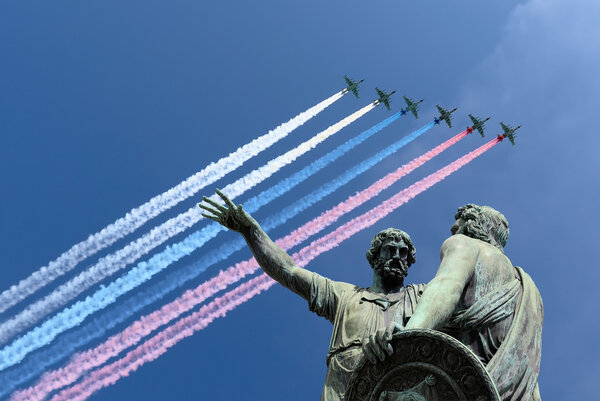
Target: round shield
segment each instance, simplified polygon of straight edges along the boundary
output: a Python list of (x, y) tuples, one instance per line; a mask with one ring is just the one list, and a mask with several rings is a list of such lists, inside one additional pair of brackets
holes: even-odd
[(354, 373), (345, 399), (351, 401), (485, 401), (500, 401), (497, 389), (482, 363), (467, 347), (457, 340), (443, 333), (433, 330), (408, 330), (395, 334), (391, 342), (394, 352), (383, 361), (373, 364), (364, 359), (362, 364)]

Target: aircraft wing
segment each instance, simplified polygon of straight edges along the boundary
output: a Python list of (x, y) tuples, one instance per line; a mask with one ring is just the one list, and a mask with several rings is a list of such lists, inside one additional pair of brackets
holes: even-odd
[(506, 125), (501, 122), (500, 123), (500, 124), (504, 132), (506, 133), (512, 130), (510, 129), (512, 128), (507, 127)]
[(483, 129), (484, 129), (484, 121), (481, 121), (475, 117), (470, 114), (469, 115), (469, 116), (473, 124), (473, 125), (481, 135), (483, 137), (485, 137)]
[(445, 114), (445, 110), (438, 105), (436, 105), (437, 108), (439, 113), (443, 116)]
[(375, 88), (377, 93), (379, 96), (380, 97), (386, 96), (385, 95), (385, 93), (384, 93), (380, 90), (377, 88)]
[(404, 99), (408, 106), (409, 107), (411, 107), (413, 104), (413, 102), (405, 96), (403, 96)]
[(388, 110), (391, 110), (389, 102), (389, 100), (387, 99), (383, 101), (384, 104)]
[(411, 110), (415, 117), (416, 118), (418, 118), (418, 116), (417, 112), (416, 107), (411, 107)]
[(358, 91), (356, 87), (355, 86), (352, 90), (353, 94), (357, 97), (355, 98), (359, 98), (359, 96)]
[(449, 115), (448, 115), (443, 119), (446, 121), (450, 128), (452, 127), (452, 123)]
[(346, 82), (349, 86), (353, 84), (353, 82), (346, 76), (344, 76)]

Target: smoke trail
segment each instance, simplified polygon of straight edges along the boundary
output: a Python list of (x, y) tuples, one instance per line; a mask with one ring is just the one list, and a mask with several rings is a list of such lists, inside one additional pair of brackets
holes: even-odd
[[(195, 264), (179, 269), (151, 287), (118, 304), (115, 309), (106, 312), (81, 328), (68, 333), (51, 347), (31, 356), (20, 366), (16, 369), (0, 374), (0, 397), (12, 391), (19, 385), (36, 376), (49, 366), (61, 360), (82, 346), (99, 337), (141, 310), (197, 276), (214, 264), (225, 259), (245, 246), (245, 241), (240, 237), (226, 243), (204, 255)], [(285, 222), (366, 170), (412, 141), (432, 127), (432, 122), (406, 136), (370, 158), (356, 165), (338, 177), (302, 198), (276, 215), (268, 218), (263, 227), (268, 231)], [(261, 206), (253, 200), (262, 198), (279, 191), (275, 190), (280, 184), (291, 181), (291, 178), (312, 169), (308, 166), (300, 172), (247, 201), (245, 209), (251, 212), (252, 205)], [(355, 141), (372, 130), (384, 127), (384, 123), (391, 123), (399, 114), (392, 116), (350, 141)], [(315, 161), (311, 165), (320, 166), (326, 158), (332, 157), (341, 147), (347, 147), (345, 143), (335, 150)], [(205, 234), (208, 229), (222, 230), (219, 224), (215, 223), (199, 231)], [(146, 277), (138, 277), (138, 283), (145, 281)], [(163, 260), (165, 266), (169, 261)]]
[(91, 235), (85, 240), (75, 245), (45, 266), (0, 294), (0, 313), (4, 312), (38, 290), (72, 269), (80, 262), (112, 244), (119, 239), (132, 232), (152, 218), (194, 194), (201, 189), (211, 184), (242, 165), (247, 160), (263, 151), (314, 117), (343, 96), (343, 92), (339, 92), (330, 97), (258, 138), (245, 145), (223, 158), (210, 164), (202, 170), (165, 192), (156, 196), (144, 204), (128, 212), (124, 217), (120, 218), (100, 231)]
[(300, 199), (277, 214), (266, 219), (263, 227), (276, 227), (314, 204), (319, 200), (332, 193), (358, 175), (367, 170), (402, 148), (426, 132), (434, 126), (434, 122), (430, 122), (424, 126), (414, 131), (410, 134), (382, 150), (373, 156), (356, 165), (337, 178), (323, 185), (311, 194)]
[[(275, 282), (268, 277), (260, 276), (241, 285), (224, 295), (216, 299), (190, 316), (179, 322), (180, 331), (171, 330), (162, 332), (151, 338), (161, 345), (154, 349), (138, 347), (126, 355), (136, 359), (136, 363), (122, 367), (115, 364), (105, 366), (106, 370), (94, 372), (85, 380), (81, 383), (81, 387), (75, 387), (67, 389), (53, 397), (50, 401), (61, 400), (83, 400), (106, 385), (105, 379), (111, 380), (109, 376), (109, 367), (114, 369), (123, 368), (127, 369), (129, 373), (134, 371), (140, 366), (157, 358), (177, 342), (194, 334), (195, 331), (203, 329), (218, 317), (225, 317), (226, 313), (263, 291), (271, 287)], [(92, 384), (97, 380), (103, 383), (99, 386)], [(200, 314), (205, 317), (201, 320), (197, 319)], [(79, 389), (84, 386), (83, 392)], [(143, 359), (138, 357), (144, 355)]]
[(415, 183), (382, 203), (378, 206), (357, 217), (330, 233), (314, 241), (308, 246), (296, 253), (298, 260), (307, 263), (322, 253), (335, 247), (344, 240), (388, 215), (396, 209), (437, 183), (441, 181), (485, 152), (490, 149), (500, 141), (496, 138), (455, 161)]
[[(79, 301), (19, 338), (0, 351), (0, 369), (4, 369), (17, 363), (28, 353), (46, 344), (62, 332), (77, 325), (90, 314), (114, 302), (117, 297), (135, 288), (135, 281), (127, 279), (132, 276), (139, 275), (148, 279), (154, 274), (179, 258), (195, 250), (193, 235), (179, 243), (168, 247), (162, 252), (152, 257), (149, 262), (141, 262), (125, 276), (119, 278), (106, 287), (102, 288), (83, 301)], [(145, 236), (128, 245), (80, 274), (41, 300), (33, 304), (15, 317), (0, 325), (0, 343), (6, 341), (25, 327), (32, 325), (58, 306), (62, 306), (86, 289), (127, 265), (123, 260), (131, 261), (132, 255), (140, 256), (166, 240), (171, 236), (185, 229), (181, 227), (201, 219), (200, 211), (196, 206), (188, 211), (164, 223), (159, 227), (161, 235), (150, 236), (153, 242), (148, 241)], [(343, 128), (372, 110), (376, 106), (371, 103), (323, 131), (285, 154), (274, 159), (224, 188), (223, 192), (234, 198), (257, 184), (314, 147)], [(215, 235), (222, 229), (214, 225), (211, 236)], [(185, 215), (184, 220), (179, 218)]]
[[(258, 266), (253, 258), (221, 272), (218, 276), (202, 284), (195, 289), (187, 291), (175, 301), (165, 305), (159, 310), (141, 318), (119, 334), (113, 336), (95, 348), (75, 355), (66, 367), (45, 374), (37, 385), (14, 395), (12, 400), (41, 400), (50, 392), (70, 384), (76, 380), (85, 372), (104, 363), (124, 350), (134, 345), (143, 338), (162, 325), (166, 324), (218, 292), (256, 270)], [(286, 251), (334, 222), (342, 215), (354, 209), (369, 200), (404, 176), (458, 142), (467, 135), (467, 131), (464, 131), (377, 181), (366, 189), (360, 192), (309, 222), (276, 242)]]
[[(264, 273), (244, 284), (252, 283), (254, 287), (243, 285), (237, 288), (242, 294), (236, 300), (233, 290), (191, 315), (166, 328), (129, 352), (122, 358), (93, 372), (79, 383), (62, 391), (53, 397), (50, 401), (83, 400), (100, 389), (108, 386), (125, 377), (147, 362), (153, 361), (183, 339), (206, 327), (211, 321), (272, 286), (275, 282)], [(439, 182), (497, 144), (500, 141), (496, 138), (452, 163), (412, 185), (376, 207), (341, 226), (331, 233), (320, 238), (293, 255), (293, 258), (299, 266), (304, 267), (320, 254), (336, 247), (342, 242), (358, 232), (370, 226), (422, 192)], [(224, 309), (210, 310), (221, 303), (225, 303)]]

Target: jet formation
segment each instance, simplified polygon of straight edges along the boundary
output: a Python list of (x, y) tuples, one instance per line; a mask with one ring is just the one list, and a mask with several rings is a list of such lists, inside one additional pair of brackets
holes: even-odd
[[(449, 110), (445, 109), (439, 105), (435, 105), (440, 115), (434, 118), (434, 124), (440, 124), (442, 120), (447, 123), (449, 127), (452, 127), (452, 119), (451, 115), (458, 109), (456, 108)], [(472, 122), (472, 126), (467, 127), (467, 133), (471, 133), (477, 130), (483, 138), (484, 132), (485, 124), (490, 118), (481, 119), (470, 114), (468, 115)], [(376, 106), (380, 104), (384, 104), (388, 110), (391, 110), (390, 103), (390, 97), (397, 92), (395, 90), (388, 93), (376, 87), (375, 89), (379, 97), (372, 103)], [(508, 137), (513, 146), (515, 144), (514, 138), (516, 137), (515, 131), (521, 127), (520, 125), (514, 128), (506, 125), (500, 121), (500, 124), (503, 130), (503, 134), (498, 134), (498, 139), (501, 141)], [(425, 100), (415, 101), (405, 96), (402, 97), (408, 106), (400, 111), (401, 115), (411, 112), (418, 119), (418, 105)], [(359, 99), (358, 87), (364, 80), (355, 81), (345, 75), (344, 78), (348, 86), (341, 91), (345, 94), (351, 92)]]
[[(395, 90), (389, 93), (385, 92), (377, 87), (375, 89), (379, 98), (372, 103), (376, 106), (380, 104), (384, 104), (388, 110), (391, 110), (390, 104), (391, 102), (390, 97), (397, 92)], [(355, 81), (345, 75), (344, 78), (348, 86), (341, 91), (345, 94), (352, 92), (358, 99), (358, 85), (365, 80)], [(418, 106), (423, 100), (416, 102), (404, 96), (404, 99), (408, 106), (405, 109), (401, 109), (401, 114), (403, 115), (410, 111), (413, 113), (416, 118), (418, 118)]]
[[(388, 110), (391, 110), (390, 106), (390, 102), (389, 98), (396, 92), (395, 90), (389, 93), (386, 92), (376, 87), (376, 91), (379, 97), (378, 99), (374, 101), (374, 105), (384, 104)], [(418, 105), (425, 100), (421, 99), (420, 101), (414, 101), (410, 99), (403, 95), (403, 97), (407, 105), (408, 106), (400, 111), (401, 115), (403, 115), (410, 111), (414, 114), (415, 118), (418, 118)]]

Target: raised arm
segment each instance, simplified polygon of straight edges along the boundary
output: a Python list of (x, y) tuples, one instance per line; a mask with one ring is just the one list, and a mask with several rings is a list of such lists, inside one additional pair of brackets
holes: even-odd
[(211, 206), (199, 203), (199, 207), (209, 212), (202, 215), (215, 221), (232, 230), (242, 234), (261, 268), (272, 278), (291, 290), (308, 300), (310, 295), (310, 289), (313, 273), (298, 267), (289, 255), (273, 242), (254, 219), (242, 209), (242, 205), (235, 206), (227, 197), (217, 189), (216, 192), (225, 202), (226, 207), (204, 196), (202, 200)]
[(478, 256), (478, 249), (469, 238), (461, 234), (456, 234), (447, 239), (442, 246), (441, 253), (441, 263), (435, 278), (428, 283), (413, 315), (406, 326), (406, 329), (414, 329), (418, 328), (437, 329), (443, 326), (451, 317), (459, 303), (462, 293), (473, 275)]

